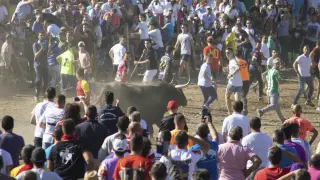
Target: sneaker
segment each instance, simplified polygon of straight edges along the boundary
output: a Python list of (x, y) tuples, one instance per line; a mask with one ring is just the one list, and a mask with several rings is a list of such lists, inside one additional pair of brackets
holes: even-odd
[(260, 118), (263, 116), (263, 111), (261, 109), (257, 109), (257, 113)]
[(309, 101), (304, 104), (312, 107), (315, 107), (315, 103), (314, 105), (311, 101)]
[(318, 111), (320, 111), (320, 106), (319, 106), (315, 109)]
[(296, 104), (292, 104), (291, 107), (292, 110)]

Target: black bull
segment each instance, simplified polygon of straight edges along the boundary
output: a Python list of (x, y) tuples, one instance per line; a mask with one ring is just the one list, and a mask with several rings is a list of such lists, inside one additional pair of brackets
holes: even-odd
[(126, 112), (127, 108), (131, 106), (135, 106), (141, 114), (142, 118), (145, 119), (149, 126), (150, 135), (153, 136), (153, 130), (152, 126), (155, 124), (159, 127), (162, 118), (167, 110), (167, 103), (171, 100), (175, 100), (179, 106), (183, 106), (187, 105), (187, 100), (181, 88), (177, 88), (173, 85), (161, 82), (153, 84), (147, 85), (129, 84), (113, 82), (106, 84), (104, 88), (100, 92), (96, 100), (93, 104), (99, 106), (105, 104), (104, 92), (108, 91), (112, 91), (115, 95), (115, 99), (119, 99), (121, 109)]

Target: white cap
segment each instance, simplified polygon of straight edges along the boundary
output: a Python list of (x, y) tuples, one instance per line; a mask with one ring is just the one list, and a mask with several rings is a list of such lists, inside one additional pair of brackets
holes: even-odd
[(122, 152), (126, 151), (128, 148), (128, 144), (126, 139), (117, 139), (116, 137), (112, 143), (113, 147), (113, 151)]

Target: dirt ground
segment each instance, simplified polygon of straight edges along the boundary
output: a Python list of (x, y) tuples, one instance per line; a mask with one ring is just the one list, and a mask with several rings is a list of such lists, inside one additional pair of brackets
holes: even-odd
[[(34, 126), (29, 123), (30, 114), (36, 103), (34, 101), (32, 94), (32, 89), (26, 87), (26, 85), (19, 84), (10, 86), (2, 84), (0, 87), (0, 117), (7, 115), (13, 116), (15, 120), (15, 125), (14, 132), (24, 137), (26, 143), (33, 143)], [(188, 100), (188, 106), (180, 108), (180, 112), (184, 113), (187, 117), (188, 125), (192, 133), (195, 132), (195, 129), (201, 118), (199, 114), (202, 100), (202, 95), (199, 89), (195, 84), (191, 84), (183, 90)], [(292, 116), (290, 108), (295, 94), (297, 90), (297, 78), (291, 72), (285, 72), (285, 81), (280, 86), (280, 99), (281, 109), (285, 117), (290, 117)], [(224, 97), (226, 81), (225, 79), (221, 79), (218, 83), (218, 100), (211, 105), (212, 112), (211, 112), (214, 118), (214, 124), (220, 133), (223, 120), (227, 115), (227, 111), (225, 106)], [(262, 131), (271, 135), (275, 129), (280, 128), (281, 124), (273, 110), (272, 112), (266, 113), (262, 118)], [(267, 101), (267, 97), (264, 98), (264, 102), (258, 102), (258, 96), (254, 92), (250, 91), (248, 96), (248, 104), (249, 112), (248, 116), (251, 117), (256, 116), (256, 109), (265, 106)], [(319, 112), (315, 111), (315, 108), (307, 107), (303, 104), (303, 117), (311, 121), (314, 126), (320, 131), (319, 122)], [(318, 137), (312, 147), (315, 150), (320, 138)], [(299, 103), (304, 104), (304, 98), (302, 97)], [(67, 100), (71, 101), (71, 98)], [(314, 100), (315, 104), (316, 100)]]

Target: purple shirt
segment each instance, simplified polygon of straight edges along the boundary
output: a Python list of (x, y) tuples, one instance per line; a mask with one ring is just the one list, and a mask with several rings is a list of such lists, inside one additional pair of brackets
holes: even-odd
[(109, 180), (114, 178), (112, 177), (114, 172), (115, 167), (119, 159), (118, 157), (114, 157), (112, 158), (103, 160), (101, 164), (100, 165), (98, 172), (98, 176), (105, 180)]
[(319, 180), (320, 178), (320, 169), (318, 169), (314, 167), (309, 167), (308, 169), (309, 175), (310, 173), (311, 179), (309, 180)]
[(292, 142), (290, 142), (286, 141), (285, 143), (284, 141), (284, 145), (295, 148), (298, 154), (300, 159), (305, 162), (307, 161), (306, 158), (306, 156), (304, 148), (300, 145), (296, 143)]
[(11, 154), (13, 162), (13, 167), (15, 167), (19, 166), (19, 158), (21, 150), (24, 146), (25, 145), (23, 137), (20, 136), (13, 133), (5, 133), (0, 135), (0, 148), (1, 148), (7, 151)]

